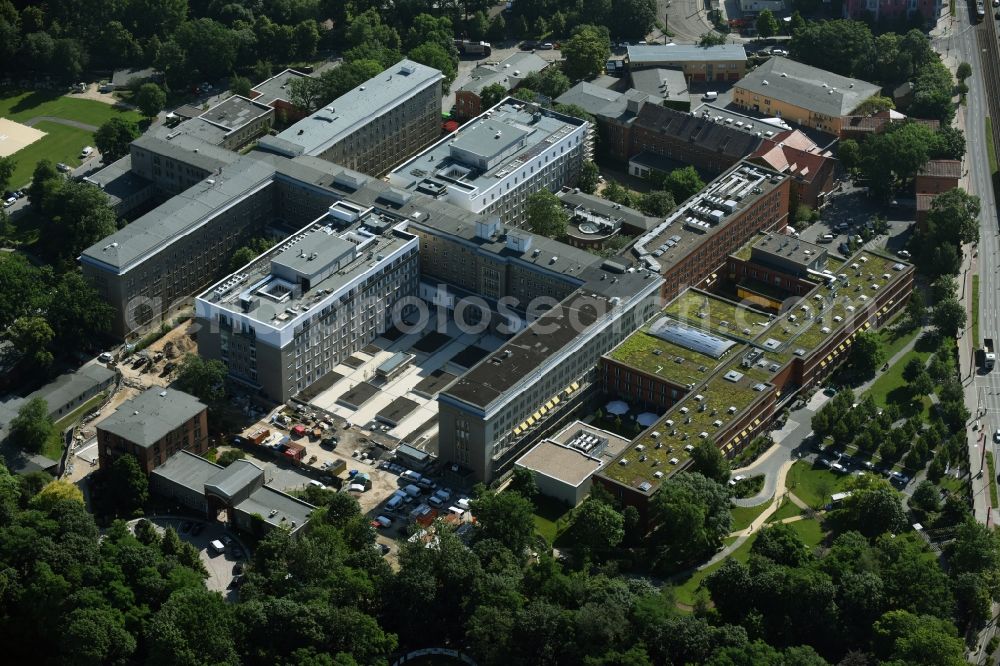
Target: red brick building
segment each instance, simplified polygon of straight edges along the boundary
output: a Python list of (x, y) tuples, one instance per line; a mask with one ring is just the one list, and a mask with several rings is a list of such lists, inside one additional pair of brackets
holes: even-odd
[(199, 455), (208, 450), (207, 407), (191, 395), (172, 389), (150, 388), (138, 396), (125, 402), (112, 414), (107, 417), (97, 425), (99, 461), (102, 469), (107, 469), (117, 457), (127, 453), (135, 456), (144, 472), (148, 473), (163, 463), (174, 453), (183, 450)]
[(791, 177), (793, 194), (792, 198), (795, 205), (800, 203), (814, 208), (820, 205), (835, 186), (836, 159), (831, 155), (822, 153), (821, 149), (803, 134), (797, 131), (785, 131), (764, 142), (748, 159)]
[(915, 180), (915, 193), (920, 194), (939, 194), (955, 188), (959, 186), (959, 181), (962, 175), (962, 163), (958, 160), (929, 160), (917, 174)]

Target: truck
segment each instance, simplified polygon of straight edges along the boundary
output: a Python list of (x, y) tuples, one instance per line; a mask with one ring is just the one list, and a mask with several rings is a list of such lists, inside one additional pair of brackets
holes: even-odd
[(982, 354), (983, 352), (983, 367), (987, 372), (993, 369), (996, 359), (994, 344), (992, 338), (984, 338)]
[(489, 57), (493, 51), (490, 43), (483, 41), (455, 40), (455, 45), (461, 55)]

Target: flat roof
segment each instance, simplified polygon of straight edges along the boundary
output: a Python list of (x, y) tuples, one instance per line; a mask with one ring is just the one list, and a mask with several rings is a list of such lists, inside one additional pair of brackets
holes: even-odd
[(704, 47), (697, 44), (672, 44), (632, 45), (627, 47), (627, 57), (630, 64), (642, 63), (699, 62), (733, 61), (746, 62), (746, 51), (742, 44), (727, 44)]
[(234, 95), (210, 108), (199, 116), (200, 119), (223, 128), (230, 132), (235, 131), (263, 116), (271, 114), (273, 110), (265, 104), (254, 101), (238, 95)]
[(752, 245), (751, 258), (761, 252), (763, 257), (772, 256), (779, 257), (791, 262), (804, 266), (813, 262), (819, 257), (824, 257), (828, 254), (826, 249), (822, 246), (778, 233), (769, 233), (758, 238)]
[(84, 180), (100, 188), (113, 204), (127, 199), (137, 193), (152, 187), (152, 182), (135, 174), (132, 170), (131, 155), (127, 155), (98, 171), (85, 177)]
[(650, 334), (648, 324), (627, 338), (604, 356), (631, 368), (659, 377), (676, 385), (683, 386), (695, 385), (703, 381), (725, 362), (726, 358), (718, 359), (681, 346)]
[(97, 424), (98, 429), (114, 434), (142, 447), (151, 446), (165, 436), (205, 410), (206, 406), (195, 397), (175, 389), (155, 387), (148, 389), (134, 398), (124, 401), (116, 411)]
[(575, 212), (583, 212), (613, 220), (620, 220), (625, 224), (632, 227), (645, 230), (654, 227), (659, 218), (644, 215), (641, 211), (606, 200), (597, 196), (573, 190), (566, 190), (556, 194), (572, 217)]
[(323, 108), (281, 132), (275, 137), (263, 137), (259, 144), (261, 148), (289, 156), (302, 154), (318, 155), (375, 118), (393, 109), (403, 101), (443, 79), (441, 72), (411, 60), (404, 59), (328, 104)]
[(390, 173), (390, 182), (402, 188), (421, 192), (430, 196), (444, 195), (449, 187), (456, 187), (470, 191), (491, 187), (541, 151), (562, 140), (586, 121), (568, 116), (523, 102), (508, 98), (418, 155), (399, 166)]
[(285, 69), (285, 70), (259, 83), (251, 89), (260, 94), (253, 100), (265, 104), (270, 104), (277, 100), (288, 100), (288, 96), (290, 91), (289, 84), (292, 81), (301, 78), (310, 78), (308, 74), (303, 73), (293, 69)]
[(742, 161), (712, 181), (700, 192), (684, 202), (666, 219), (636, 241), (631, 250), (651, 269), (664, 274), (674, 265), (685, 258), (697, 247), (725, 229), (730, 221), (779, 186), (786, 176), (765, 167)]
[(771, 57), (764, 63), (744, 76), (735, 86), (756, 94), (774, 98), (795, 106), (837, 118), (851, 114), (863, 101), (881, 92), (879, 86), (862, 80), (846, 77), (783, 57)]
[(652, 68), (632, 72), (630, 77), (632, 88), (640, 91), (660, 100), (688, 102), (690, 98), (686, 77), (682, 71), (662, 68)]
[(248, 498), (236, 505), (235, 510), (250, 516), (257, 514), (261, 516), (265, 522), (273, 526), (286, 528), (293, 531), (303, 527), (316, 507), (308, 503), (265, 485), (250, 494)]
[(586, 81), (581, 81), (554, 100), (559, 104), (574, 105), (593, 115), (618, 115), (626, 106), (624, 94)]
[[(610, 462), (629, 446), (629, 440), (581, 421), (572, 421), (557, 433), (534, 446), (515, 463), (577, 488), (604, 465)], [(586, 452), (573, 446), (581, 439), (589, 436), (591, 441), (600, 440), (602, 446)]]
[(475, 68), (471, 73), (470, 80), (458, 90), (479, 94), (487, 85), (500, 84), (507, 90), (514, 89), (527, 75), (544, 70), (550, 63), (533, 52), (516, 52), (498, 63), (481, 65)]
[(663, 308), (663, 312), (673, 318), (711, 333), (725, 336), (738, 340), (749, 341), (754, 339), (770, 327), (770, 315), (747, 306), (698, 289), (688, 288), (671, 301)]

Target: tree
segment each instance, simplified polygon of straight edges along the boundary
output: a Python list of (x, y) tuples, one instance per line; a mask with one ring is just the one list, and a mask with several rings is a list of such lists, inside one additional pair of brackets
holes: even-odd
[(711, 30), (701, 35), (701, 36), (697, 44), (702, 47), (710, 47), (726, 44), (726, 36), (714, 30)]
[(915, 117), (939, 119), (944, 126), (950, 124), (954, 114), (952, 101), (954, 82), (950, 70), (939, 60), (933, 59), (920, 69), (914, 81), (913, 98), (907, 112)]
[(519, 467), (514, 470), (509, 484), (507, 490), (511, 492), (516, 492), (526, 499), (531, 500), (538, 494), (538, 488), (535, 479), (534, 473), (528, 469)]
[(569, 529), (569, 537), (574, 545), (587, 551), (604, 551), (615, 547), (621, 542), (624, 536), (624, 517), (611, 506), (601, 501), (588, 499), (573, 513), (573, 521)]
[(931, 151), (932, 158), (937, 159), (962, 160), (966, 152), (966, 145), (964, 133), (961, 129), (953, 126), (941, 126), (935, 136), (936, 141)]
[(596, 164), (592, 160), (587, 160), (582, 163), (580, 174), (578, 178), (577, 185), (583, 193), (592, 194), (595, 192), (599, 182), (599, 170)]
[(193, 395), (210, 407), (218, 404), (224, 399), (226, 394), (225, 379), (228, 373), (226, 366), (219, 360), (206, 360), (196, 354), (187, 354), (181, 362), (176, 383), (179, 389)]
[(494, 539), (506, 545), (518, 559), (523, 557), (534, 535), (533, 505), (518, 493), (496, 493), (488, 492), (471, 501), (471, 513), (477, 518), (477, 540)]
[(853, 171), (861, 165), (862, 159), (862, 153), (859, 145), (857, 141), (853, 139), (845, 139), (838, 143), (837, 151), (838, 157), (845, 168), (849, 171)]
[(116, 509), (120, 515), (129, 516), (140, 511), (149, 498), (148, 480), (134, 455), (128, 454), (123, 454), (115, 459), (109, 471), (108, 486)]
[(634, 203), (631, 191), (626, 188), (616, 181), (609, 181), (602, 191), (601, 196), (610, 201), (626, 206), (632, 207)]
[(573, 81), (594, 78), (603, 72), (607, 59), (611, 56), (610, 43), (607, 30), (591, 25), (584, 24), (576, 27), (571, 38), (562, 44), (562, 54), (565, 60), (564, 69), (567, 76)]
[(665, 216), (676, 207), (673, 195), (669, 192), (664, 190), (654, 190), (642, 195), (640, 201), (640, 210), (647, 215), (661, 217)]
[(16, 166), (16, 162), (12, 156), (0, 157), (0, 191), (6, 190), (9, 185), (14, 173)]
[(55, 254), (67, 261), (75, 258), (86, 248), (113, 233), (117, 228), (117, 219), (104, 194), (101, 190), (87, 183), (60, 179), (57, 188), (51, 190), (44, 200), (43, 209), (50, 217), (51, 223), (58, 235), (58, 245), (54, 248)]
[(849, 526), (867, 536), (873, 537), (886, 533), (898, 533), (906, 524), (905, 516), (899, 494), (882, 479), (871, 477), (859, 477), (851, 486), (851, 495), (844, 500), (841, 509), (837, 510), (838, 516)]
[(148, 657), (145, 662), (152, 666), (185, 665), (194, 666), (198, 664), (210, 663), (222, 666), (237, 666), (239, 662), (234, 643), (232, 611), (219, 594), (203, 589), (184, 589), (173, 593), (154, 616), (147, 622), (145, 636), (148, 646)]
[(966, 312), (964, 307), (957, 299), (951, 298), (937, 303), (934, 307), (932, 313), (932, 321), (935, 326), (942, 334), (954, 337), (958, 331), (964, 329), (966, 324)]
[(709, 479), (721, 484), (728, 482), (730, 475), (730, 466), (719, 448), (713, 441), (706, 439), (698, 443), (691, 452), (692, 471), (697, 472)]
[(505, 40), (507, 35), (507, 24), (502, 14), (498, 14), (490, 23), (488, 34), (490, 41), (495, 42), (500, 42)]
[(789, 36), (794, 36), (807, 27), (806, 21), (804, 20), (799, 11), (795, 10), (790, 17), (789, 32)]
[(84, 502), (83, 494), (79, 487), (65, 479), (56, 479), (47, 484), (30, 502), (30, 507), (45, 511), (49, 511), (58, 504), (64, 502), (73, 502), (82, 506)]
[(483, 88), (480, 93), (481, 107), (485, 109), (491, 108), (508, 96), (508, 89), (502, 84), (498, 83), (494, 83)]
[(655, 542), (661, 546), (658, 568), (668, 570), (679, 564), (689, 563), (715, 550), (729, 533), (731, 525), (729, 494), (726, 488), (698, 473), (681, 473), (665, 481), (652, 501), (651, 512), (657, 527), (653, 536)]
[(248, 78), (241, 76), (234, 76), (230, 78), (230, 91), (235, 95), (249, 98), (252, 94), (252, 83)]
[(760, 531), (751, 548), (751, 553), (767, 558), (777, 564), (794, 567), (801, 566), (809, 560), (809, 551), (793, 528), (789, 524), (777, 523), (765, 528)]
[(31, 453), (38, 453), (55, 433), (54, 425), (46, 401), (41, 398), (33, 398), (22, 405), (17, 414), (11, 421), (9, 427), (9, 440), (18, 448)]
[[(642, 39), (651, 31), (654, 26), (657, 14), (656, 0), (615, 0), (613, 11), (607, 16), (611, 20), (614, 35), (628, 39)], [(597, 20), (592, 17), (588, 17), (592, 22)]]
[(915, 488), (909, 502), (909, 506), (925, 514), (936, 513), (941, 510), (941, 498), (939, 489), (933, 482), (925, 479)]
[(704, 188), (705, 184), (701, 179), (696, 170), (692, 166), (688, 166), (671, 171), (665, 180), (665, 187), (673, 194), (675, 201), (682, 202), (693, 196)]
[(560, 200), (552, 193), (544, 189), (529, 196), (527, 210), (528, 225), (532, 232), (551, 238), (557, 239), (565, 235), (569, 217), (567, 213), (563, 208)]
[(887, 660), (892, 659), (896, 663), (923, 664), (937, 666), (960, 666), (966, 663), (964, 656), (964, 646), (954, 627), (944, 620), (926, 615), (916, 615), (905, 610), (893, 610), (884, 614), (873, 626), (877, 641), (879, 656)]
[[(184, 65), (187, 70), (202, 79), (212, 80), (222, 78), (232, 71), (236, 62), (239, 47), (238, 34), (215, 20), (208, 18), (199, 18), (183, 22), (174, 34), (174, 38), (184, 53)], [(292, 34), (282, 35), (282, 43), (291, 44)]]
[(135, 103), (144, 116), (151, 118), (157, 116), (166, 104), (166, 94), (162, 88), (158, 85), (150, 82), (141, 85), (135, 96)]
[(321, 37), (319, 27), (315, 19), (310, 18), (299, 23), (293, 28), (293, 38), (295, 47), (294, 51), (295, 57), (301, 60), (308, 60), (315, 57), (318, 45)]
[(820, 67), (845, 76), (865, 78), (871, 75), (873, 65), (876, 61), (876, 51), (874, 39), (868, 25), (861, 21), (839, 20), (810, 22), (801, 30), (794, 33), (790, 43), (790, 50), (792, 58), (813, 66)]
[(44, 211), (47, 198), (51, 192), (57, 189), (61, 183), (62, 178), (52, 162), (47, 159), (42, 159), (36, 164), (28, 191), (29, 202), (38, 210)]
[(40, 367), (47, 367), (53, 362), (53, 355), (48, 348), (55, 335), (47, 321), (42, 317), (25, 316), (17, 319), (4, 334), (4, 338), (10, 341), (18, 351), (34, 365)]
[(442, 83), (443, 92), (447, 92), (457, 73), (457, 56), (453, 56), (438, 43), (428, 41), (408, 51), (408, 57), (415, 61), (441, 71), (444, 76)]
[(870, 115), (894, 109), (896, 104), (891, 98), (880, 95), (874, 95), (864, 100), (852, 111), (852, 115)]
[(135, 638), (126, 630), (122, 612), (106, 608), (78, 608), (67, 614), (65, 631), (61, 632), (58, 637), (63, 663), (82, 666), (87, 665), (110, 664), (119, 665), (128, 663), (137, 646)]
[(527, 88), (540, 93), (552, 99), (555, 99), (567, 91), (570, 87), (570, 82), (568, 78), (559, 68), (550, 66), (541, 72), (533, 72), (523, 79), (522, 85)]
[(140, 133), (136, 124), (119, 117), (113, 117), (98, 128), (94, 135), (94, 143), (103, 156), (105, 163), (115, 161), (129, 153), (131, 141), (137, 139)]
[(963, 61), (959, 65), (956, 72), (956, 78), (961, 81), (963, 81), (968, 78), (972, 74), (972, 70), (971, 66), (968, 62)]
[(769, 38), (777, 34), (780, 28), (777, 20), (772, 12), (768, 9), (764, 9), (758, 15), (756, 21), (756, 27), (759, 37), (765, 39)]
[(873, 332), (864, 332), (857, 336), (851, 351), (850, 360), (851, 364), (861, 377), (872, 377), (885, 359), (885, 353), (879, 336)]
[(981, 209), (980, 197), (969, 194), (960, 188), (954, 188), (935, 197), (927, 217), (927, 233), (932, 233), (937, 241), (957, 245), (961, 243), (976, 243), (979, 239), (979, 228), (978, 219)]

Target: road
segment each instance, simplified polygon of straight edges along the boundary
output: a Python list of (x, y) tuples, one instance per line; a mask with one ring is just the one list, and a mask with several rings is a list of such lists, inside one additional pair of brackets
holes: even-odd
[[(657, 20), (667, 19), (666, 29), (673, 35), (672, 39), (678, 43), (691, 43), (698, 42), (701, 35), (713, 29), (707, 17), (707, 0), (657, 0)], [(662, 33), (657, 29), (651, 35), (654, 41), (662, 42)]]

